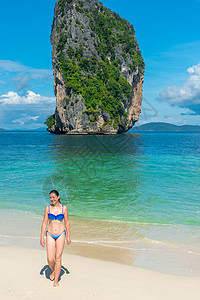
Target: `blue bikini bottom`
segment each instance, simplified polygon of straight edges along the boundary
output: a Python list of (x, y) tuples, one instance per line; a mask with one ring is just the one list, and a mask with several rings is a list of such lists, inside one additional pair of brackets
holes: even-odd
[(58, 235), (52, 235), (50, 232), (46, 231), (46, 236), (47, 234), (47, 233), (56, 241), (60, 235), (61, 236), (64, 232), (66, 237), (66, 230), (65, 230)]

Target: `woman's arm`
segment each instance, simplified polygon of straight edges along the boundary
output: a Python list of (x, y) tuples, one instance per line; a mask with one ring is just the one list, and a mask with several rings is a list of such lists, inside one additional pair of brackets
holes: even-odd
[(65, 205), (64, 216), (64, 220), (67, 233), (67, 244), (70, 244), (71, 243), (70, 228), (68, 213), (67, 205), (66, 207)]
[(40, 243), (43, 248), (45, 246), (45, 242), (44, 238), (47, 225), (48, 221), (48, 206), (46, 206), (44, 214), (44, 217), (43, 222), (41, 228), (41, 234)]

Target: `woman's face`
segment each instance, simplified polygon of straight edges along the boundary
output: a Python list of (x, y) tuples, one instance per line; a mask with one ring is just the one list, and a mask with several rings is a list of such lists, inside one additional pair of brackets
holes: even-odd
[(59, 202), (60, 196), (55, 195), (57, 194), (52, 193), (49, 195), (51, 203), (54, 205), (55, 205)]

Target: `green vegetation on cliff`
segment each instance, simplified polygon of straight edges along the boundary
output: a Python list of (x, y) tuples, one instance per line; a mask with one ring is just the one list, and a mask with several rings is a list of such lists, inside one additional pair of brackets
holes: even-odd
[[(95, 57), (91, 59), (79, 58), (75, 57), (75, 53), (73, 59), (69, 59), (65, 60), (63, 53), (61, 52), (59, 56), (59, 65), (62, 71), (68, 94), (72, 89), (75, 94), (80, 95), (85, 99), (85, 103), (88, 113), (89, 111), (93, 115), (98, 106), (103, 112), (109, 112), (111, 118), (115, 121), (114, 124), (115, 128), (118, 122), (120, 122), (119, 117), (124, 116), (124, 122), (126, 122), (127, 114), (125, 111), (123, 106), (120, 101), (131, 97), (131, 87), (129, 83), (122, 77), (116, 67), (108, 61), (97, 61)], [(83, 75), (82, 70), (86, 71), (91, 69), (96, 73), (96, 77), (90, 74)]]
[[(55, 44), (53, 40), (54, 51), (57, 63), (62, 73), (65, 83), (66, 93), (69, 97), (65, 107), (69, 107), (70, 103), (71, 95), (81, 95), (86, 107), (85, 114), (86, 112), (91, 122), (96, 121), (100, 113), (109, 113), (110, 118), (104, 122), (106, 124), (113, 125), (114, 128), (118, 129), (120, 125), (126, 129), (128, 121), (127, 109), (132, 101), (132, 87), (130, 83), (133, 77), (133, 73), (142, 75), (144, 72), (144, 62), (135, 37), (135, 32), (133, 26), (127, 21), (123, 19), (117, 14), (108, 9), (98, 1), (92, 0), (59, 0), (57, 3), (57, 11), (58, 21), (53, 24)], [(49, 123), (53, 122), (53, 118), (45, 122)]]
[(47, 118), (45, 122), (43, 123), (49, 127), (47, 128), (54, 128), (55, 124), (55, 115), (55, 114), (48, 117)]
[[(88, 17), (90, 21), (89, 25), (92, 31), (99, 37), (98, 42), (96, 46), (97, 51), (104, 61), (108, 55), (111, 54), (111, 61), (115, 60), (115, 56), (116, 46), (120, 44), (122, 47), (123, 52), (122, 55), (125, 59), (128, 53), (132, 59), (132, 69), (138, 67), (141, 72), (143, 71), (144, 67), (144, 62), (136, 40), (135, 35), (134, 27), (124, 19), (120, 17), (117, 13), (113, 12), (104, 6), (99, 7), (95, 5), (91, 6), (89, 11), (83, 8), (83, 0), (78, 0), (75, 7), (77, 12), (81, 13)], [(65, 3), (69, 4), (73, 2), (73, 0), (60, 0), (58, 1), (61, 13), (64, 17), (64, 13)], [(80, 21), (76, 18), (76, 24), (81, 25)], [(96, 1), (85, 0), (85, 2), (91, 3)], [(61, 36), (61, 40), (63, 41), (63, 36)], [(63, 25), (61, 23), (61, 28)], [(65, 39), (67, 38), (65, 35)]]

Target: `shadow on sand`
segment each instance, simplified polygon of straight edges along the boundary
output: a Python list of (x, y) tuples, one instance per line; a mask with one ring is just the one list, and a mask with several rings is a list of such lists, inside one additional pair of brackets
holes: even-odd
[[(51, 280), (50, 277), (51, 271), (51, 267), (50, 269), (49, 265), (45, 265), (40, 271), (40, 275), (44, 275), (45, 273), (45, 277), (50, 280)], [(66, 275), (70, 274), (69, 270), (63, 266), (61, 266), (61, 271), (59, 277), (59, 281), (60, 281), (62, 276), (65, 274), (68, 274)]]

